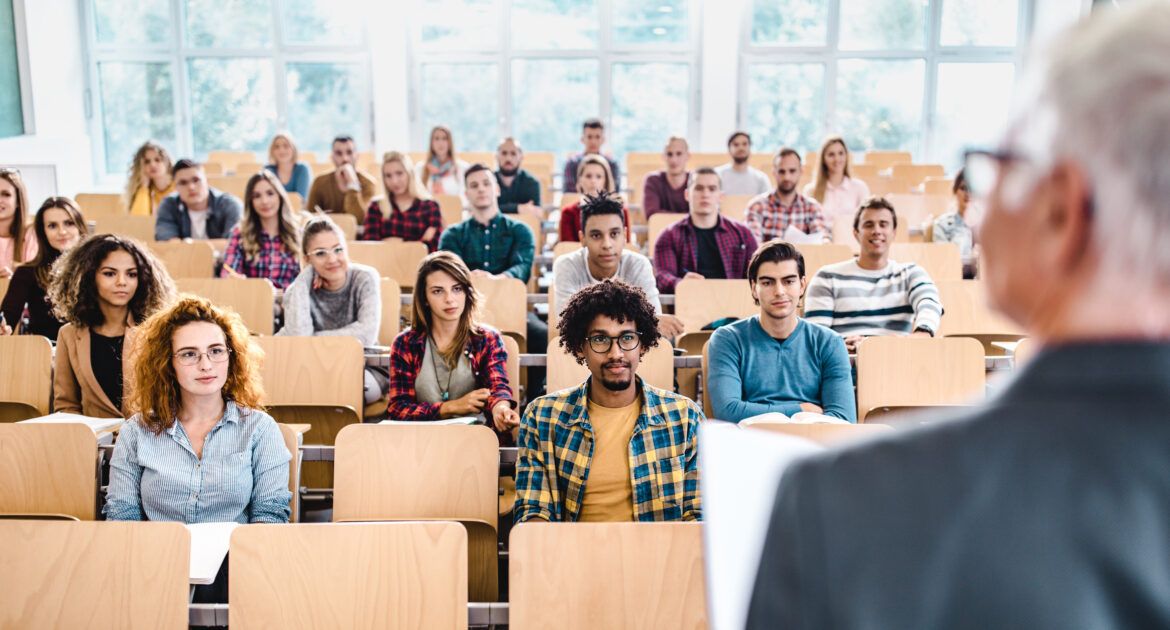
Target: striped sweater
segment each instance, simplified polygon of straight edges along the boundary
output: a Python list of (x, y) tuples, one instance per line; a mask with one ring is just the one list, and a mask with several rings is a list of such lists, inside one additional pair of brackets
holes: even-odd
[(859, 335), (866, 336), (907, 334), (918, 329), (926, 329), (933, 334), (938, 331), (943, 308), (935, 284), (924, 269), (913, 263), (898, 263), (891, 260), (883, 270), (867, 270), (860, 267), (855, 259), (821, 267), (807, 287), (805, 317), (808, 321), (825, 326), (844, 336)]

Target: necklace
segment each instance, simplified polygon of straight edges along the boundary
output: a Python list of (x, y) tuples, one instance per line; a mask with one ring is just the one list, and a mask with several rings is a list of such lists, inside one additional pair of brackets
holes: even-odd
[[(427, 340), (432, 352), (432, 368), (435, 377), (436, 385), (439, 385), (439, 378), (437, 366), (442, 357), (435, 344), (432, 337), (428, 336)], [(453, 370), (449, 370), (446, 386), (442, 387), (441, 397), (444, 402), (448, 401), (450, 397), (450, 384), (453, 377)]]

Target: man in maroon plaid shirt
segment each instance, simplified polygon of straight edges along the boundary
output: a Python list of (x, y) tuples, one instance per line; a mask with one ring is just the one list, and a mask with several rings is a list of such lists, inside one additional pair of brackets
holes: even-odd
[(823, 211), (818, 201), (796, 192), (802, 173), (801, 155), (793, 148), (785, 147), (779, 150), (773, 160), (774, 173), (777, 186), (776, 190), (756, 197), (750, 201), (746, 213), (746, 222), (757, 242), (764, 242), (777, 238), (784, 238), (786, 229), (791, 226), (808, 235), (820, 234), (826, 242), (832, 237), (826, 228)]
[(673, 224), (657, 238), (653, 254), (656, 282), (660, 293), (674, 293), (677, 282), (688, 278), (705, 279), (745, 279), (750, 258), (757, 248), (757, 241), (747, 226), (719, 214), (722, 191), (721, 179), (715, 169), (704, 167), (696, 170), (687, 193), (690, 211), (688, 217)]

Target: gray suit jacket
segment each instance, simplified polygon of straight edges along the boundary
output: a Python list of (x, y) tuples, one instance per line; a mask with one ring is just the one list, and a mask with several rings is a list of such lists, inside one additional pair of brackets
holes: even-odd
[(1042, 352), (1001, 394), (969, 416), (855, 448), (829, 452), (793, 466), (780, 484), (749, 613), (748, 628), (1075, 628), (1170, 627), (1170, 344), (1071, 345)]

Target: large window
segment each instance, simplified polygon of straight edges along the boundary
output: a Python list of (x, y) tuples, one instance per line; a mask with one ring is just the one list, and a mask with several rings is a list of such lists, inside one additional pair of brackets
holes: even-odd
[(262, 156), (274, 131), (288, 129), (303, 149), (325, 154), (334, 135), (348, 132), (365, 148), (372, 144), (369, 56), (359, 3), (351, 0), (85, 0), (92, 78), (96, 91), (94, 125), (99, 169), (106, 174), (124, 173), (137, 147), (150, 137), (163, 143), (176, 156), (203, 158), (211, 150), (245, 150)]
[(853, 150), (909, 150), (917, 160), (940, 162), (951, 168), (957, 166), (963, 145), (984, 142), (1005, 121), (1014, 79), (1018, 44), (1023, 40), (1026, 18), (1031, 12), (1031, 0), (750, 0), (742, 42), (738, 122), (757, 138), (757, 145), (769, 151), (785, 143), (805, 150), (816, 150), (825, 134), (842, 134)]
[(528, 151), (552, 151), (560, 157), (580, 150), (581, 121), (596, 116), (607, 122), (608, 149), (620, 159), (629, 151), (659, 151), (666, 136), (674, 134), (694, 137), (696, 130), (692, 106), (696, 93), (698, 45), (697, 1), (677, 0), (415, 0), (410, 33), (414, 84), (411, 105), (411, 134), (413, 147), (425, 149), (431, 125), (444, 124), (451, 127), (458, 150), (492, 151), (502, 136), (515, 136)]

